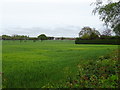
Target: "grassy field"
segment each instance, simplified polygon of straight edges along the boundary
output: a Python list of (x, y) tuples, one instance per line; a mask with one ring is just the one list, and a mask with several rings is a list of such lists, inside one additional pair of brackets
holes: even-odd
[(64, 41), (42, 41), (44, 42), (38, 41), (35, 42), (31, 41), (24, 42), (16, 41), (3, 41), (3, 45), (2, 49), (3, 49), (2, 53), (3, 63), (3, 88), (38, 88), (43, 87), (50, 84), (60, 85), (62, 82), (62, 84), (66, 83), (66, 80), (69, 76), (73, 78), (77, 73), (77, 67), (79, 64), (83, 64), (88, 62), (88, 61), (92, 60), (96, 61), (100, 56), (106, 55), (110, 53), (114, 50), (118, 48), (118, 46), (116, 45), (98, 45), (82, 44), (78, 45), (74, 44), (74, 41), (66, 41), (62, 40)]

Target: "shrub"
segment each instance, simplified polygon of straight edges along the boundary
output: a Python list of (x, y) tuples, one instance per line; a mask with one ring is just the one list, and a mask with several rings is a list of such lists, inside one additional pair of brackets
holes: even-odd
[(81, 40), (80, 38), (75, 40), (75, 44), (107, 44), (120, 45), (120, 43), (119, 39), (101, 39), (87, 40)]
[[(66, 85), (68, 85), (68, 87), (75, 88), (79, 87), (80, 88), (118, 88), (118, 84), (119, 86), (118, 81), (119, 83), (118, 76), (119, 70), (118, 70), (120, 66), (118, 63), (118, 58), (116, 53), (115, 55), (111, 57), (111, 56), (110, 54), (109, 58), (105, 59), (107, 57), (105, 56), (106, 57), (103, 56), (99, 57), (99, 58), (96, 62), (94, 61), (90, 61), (86, 64), (82, 65), (84, 64), (79, 64), (78, 67), (78, 75), (76, 75), (76, 79), (71, 81), (70, 83), (69, 79)], [(102, 57), (102, 59), (100, 58)], [(69, 81), (69, 85), (68, 83)]]
[[(117, 57), (118, 51), (114, 51), (114, 52), (108, 55), (102, 56), (98, 57), (98, 60), (94, 61), (93, 60), (86, 62), (88, 63), (82, 64), (78, 64), (78, 74), (74, 76), (77, 78), (71, 78), (71, 76), (68, 77), (66, 83), (67, 84), (61, 83), (58, 85), (53, 84), (49, 84), (43, 87), (44, 88), (50, 87), (51, 88), (118, 88), (119, 86), (119, 82), (118, 77), (120, 64), (118, 62), (118, 55)], [(105, 57), (107, 56), (107, 58)]]

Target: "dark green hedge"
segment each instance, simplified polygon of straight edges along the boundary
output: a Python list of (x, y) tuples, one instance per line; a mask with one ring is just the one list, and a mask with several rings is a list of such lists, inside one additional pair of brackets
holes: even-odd
[(75, 44), (109, 44), (116, 45), (120, 45), (120, 39), (102, 39), (88, 40), (84, 40), (76, 39), (75, 42)]

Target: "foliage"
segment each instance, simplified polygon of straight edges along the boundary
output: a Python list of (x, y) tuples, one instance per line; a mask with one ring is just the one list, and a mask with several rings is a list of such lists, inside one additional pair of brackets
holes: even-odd
[(39, 38), (42, 42), (42, 40), (47, 40), (47, 36), (44, 34), (42, 34), (38, 36), (38, 40)]
[(21, 35), (16, 35), (10, 36), (6, 35), (2, 35), (2, 39), (5, 40), (28, 40), (29, 38), (29, 36)]
[(70, 81), (68, 80), (67, 85), (68, 87), (77, 88), (75, 87), (79, 88), (77, 87), (82, 88), (118, 88), (119, 84), (119, 82), (118, 77), (120, 64), (118, 62), (118, 50), (116, 53), (116, 50), (113, 54), (112, 52), (112, 55), (108, 55), (106, 59), (106, 56), (104, 56), (98, 57), (100, 58), (96, 61), (89, 61), (88, 63), (84, 64), (80, 64), (78, 65), (79, 71), (77, 77), (76, 75), (77, 79), (75, 81), (74, 79)]
[(119, 41), (120, 37), (118, 36), (110, 36), (102, 35), (101, 34), (100, 39), (110, 39), (108, 40), (112, 39), (116, 39), (114, 40), (118, 39)]
[(90, 35), (85, 33), (81, 38), (82, 39), (86, 39), (84, 40), (90, 39)]
[(98, 35), (93, 32), (92, 32), (90, 36), (90, 39), (98, 39), (100, 34)]
[(95, 13), (98, 13), (100, 15), (100, 19), (105, 22), (106, 25), (111, 27), (112, 29), (113, 27), (113, 31), (117, 34), (115, 35), (120, 36), (120, 28), (119, 30), (120, 26), (120, 0), (119, 0), (116, 2), (112, 2), (112, 1), (106, 4), (103, 4), (102, 0), (97, 0), (96, 4), (96, 8), (92, 11)]
[(117, 24), (116, 27), (114, 27), (113, 31), (115, 32), (117, 36), (120, 36), (120, 24)]
[(93, 28), (93, 29), (89, 27), (83, 27), (81, 31), (79, 33), (79, 37), (82, 39), (95, 39), (99, 37), (100, 33), (96, 30)]
[[(93, 60), (86, 62), (88, 63), (83, 64), (79, 64), (77, 65), (78, 67), (78, 75), (77, 73), (76, 78), (71, 78), (71, 76), (68, 77), (66, 83), (67, 84), (63, 84), (59, 87), (56, 88), (61, 88), (65, 87), (70, 88), (118, 88), (119, 86), (119, 80), (118, 78), (120, 70), (119, 72), (120, 63), (119, 65), (118, 60), (118, 50), (117, 50), (112, 53), (108, 55), (102, 56), (101, 56), (96, 60), (98, 61), (93, 61)], [(46, 87), (50, 87), (50, 85), (53, 89), (54, 85), (55, 84), (49, 84), (49, 86), (43, 86)]]
[[(11, 36), (7, 35), (3, 35), (0, 37), (2, 37), (2, 40), (20, 40), (20, 42), (24, 40), (33, 40), (33, 42), (37, 41), (38, 39), (42, 40), (48, 40), (46, 39), (51, 40), (55, 39), (53, 38), (55, 37), (47, 37), (46, 35), (42, 34), (37, 37), (31, 37), (23, 35), (15, 35)], [(40, 38), (38, 38), (38, 37), (39, 37)], [(0, 38), (0, 39), (1, 39), (1, 38)]]
[[(120, 45), (120, 43), (119, 39), (114, 39), (114, 36), (112, 40), (111, 38), (113, 37), (103, 36), (102, 35), (101, 39), (89, 40), (81, 40), (80, 38), (75, 40), (75, 44), (107, 44), (116, 45)], [(105, 39), (104, 40), (104, 38), (105, 38)]]
[(10, 40), (12, 38), (10, 36), (6, 35), (2, 35), (2, 39), (5, 40)]

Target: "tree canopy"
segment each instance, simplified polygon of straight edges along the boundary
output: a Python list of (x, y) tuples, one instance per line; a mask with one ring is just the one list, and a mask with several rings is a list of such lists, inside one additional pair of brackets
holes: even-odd
[(82, 39), (94, 39), (99, 37), (100, 33), (96, 30), (94, 29), (96, 28), (84, 27), (83, 27), (79, 33), (79, 37)]
[(47, 36), (44, 34), (42, 34), (38, 36), (38, 40), (39, 38), (42, 42), (42, 40), (47, 40)]
[(29, 38), (29, 36), (21, 35), (15, 35), (11, 36), (7, 35), (2, 35), (2, 39), (5, 40), (28, 40)]
[(94, 14), (98, 13), (100, 15), (99, 18), (106, 23), (105, 24), (105, 25), (110, 26), (116, 34), (118, 36), (120, 36), (120, 0), (116, 0), (116, 2), (111, 1), (113, 0), (108, 0), (107, 4), (103, 4), (103, 1), (101, 0), (97, 0), (96, 4), (95, 2), (96, 6), (96, 7), (93, 11)]

